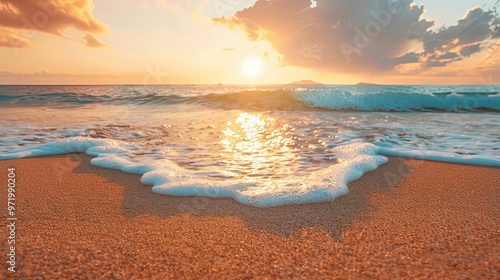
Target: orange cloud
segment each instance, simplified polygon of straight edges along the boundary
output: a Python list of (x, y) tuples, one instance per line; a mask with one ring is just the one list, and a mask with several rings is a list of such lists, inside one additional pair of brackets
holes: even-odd
[(88, 47), (97, 48), (109, 47), (110, 46), (106, 44), (97, 39), (93, 34), (87, 33), (81, 38), (81, 42)]
[(2, 47), (19, 48), (31, 48), (32, 46), (31, 42), (25, 38), (7, 29), (4, 29), (0, 28), (0, 46)]
[(2, 0), (0, 3), (0, 26), (5, 28), (0, 30), (0, 37), (12, 36), (25, 43), (1, 45), (7, 47), (21, 47), (26, 46), (26, 42), (35, 35), (37, 31), (53, 34), (65, 37), (64, 30), (72, 27), (85, 32), (92, 33), (100, 33), (106, 30), (105, 25), (93, 17), (91, 13), (94, 7), (92, 0), (75, 0), (71, 1), (57, 0), (25, 0), (21, 1), (15, 0)]

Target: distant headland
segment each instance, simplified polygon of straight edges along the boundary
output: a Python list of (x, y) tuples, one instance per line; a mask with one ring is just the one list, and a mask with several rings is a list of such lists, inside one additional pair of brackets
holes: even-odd
[(378, 84), (369, 83), (361, 82), (355, 85), (362, 85), (373, 86), (377, 86)]
[(290, 85), (321, 85), (323, 84), (310, 80), (299, 80), (301, 81), (297, 81), (287, 84)]

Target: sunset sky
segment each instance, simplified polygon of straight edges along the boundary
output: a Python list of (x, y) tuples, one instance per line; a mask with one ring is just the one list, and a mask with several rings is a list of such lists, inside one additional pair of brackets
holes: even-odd
[(92, 0), (0, 0), (0, 84), (277, 84), (309, 79), (328, 84), (349, 84), (363, 82), (391, 84), (500, 84), (500, 20), (496, 8), (500, 10), (498, 0), (316, 0), (140, 0), (134, 1)]

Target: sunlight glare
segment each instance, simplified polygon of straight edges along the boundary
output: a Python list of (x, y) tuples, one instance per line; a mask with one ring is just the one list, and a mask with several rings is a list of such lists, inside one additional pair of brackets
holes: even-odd
[(281, 126), (277, 124), (275, 119), (270, 117), (264, 117), (260, 114), (256, 115), (247, 113), (241, 113), (234, 122), (228, 122), (226, 130), (222, 131), (225, 137), (219, 142), (224, 146), (226, 151), (233, 161), (231, 166), (240, 166), (248, 175), (260, 175), (264, 177), (274, 176), (271, 174), (284, 174), (290, 171), (286, 164), (294, 161), (295, 155), (291, 148), (294, 144), (294, 140), (286, 133), (292, 128), (287, 125)]
[(261, 73), (262, 67), (262, 62), (260, 59), (256, 58), (248, 58), (246, 59), (245, 59), (241, 67), (241, 71), (245, 76), (249, 78), (253, 78), (257, 76)]

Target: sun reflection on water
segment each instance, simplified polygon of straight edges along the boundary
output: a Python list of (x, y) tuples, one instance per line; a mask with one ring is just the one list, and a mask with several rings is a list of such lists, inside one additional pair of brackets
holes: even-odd
[(289, 167), (297, 157), (294, 151), (294, 140), (292, 136), (293, 128), (286, 124), (280, 126), (275, 119), (270, 117), (263, 117), (262, 114), (256, 114), (240, 113), (234, 122), (229, 121), (223, 131), (223, 138), (220, 142), (223, 146), (226, 154), (229, 159), (229, 163), (233, 168), (237, 168), (238, 173), (242, 173), (248, 176), (259, 176), (263, 178), (270, 178), (283, 175), (290, 172)]

